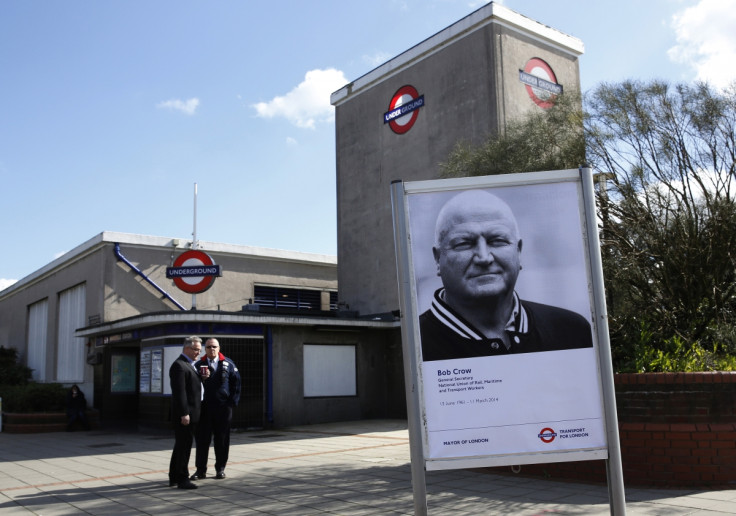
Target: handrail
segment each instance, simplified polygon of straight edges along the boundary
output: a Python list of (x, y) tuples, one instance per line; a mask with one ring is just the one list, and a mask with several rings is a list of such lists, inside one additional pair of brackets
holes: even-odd
[(152, 280), (136, 266), (123, 256), (120, 250), (120, 244), (116, 242), (114, 245), (114, 252), (118, 260), (122, 261), (151, 285), (155, 288), (166, 298), (176, 305), (180, 310), (188, 310), (175, 299)]

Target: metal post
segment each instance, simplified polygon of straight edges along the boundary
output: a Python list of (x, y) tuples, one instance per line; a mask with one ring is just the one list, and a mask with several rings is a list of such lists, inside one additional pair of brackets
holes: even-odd
[(626, 516), (625, 494), (622, 467), (613, 372), (605, 295), (596, 214), (592, 171), (590, 167), (584, 166), (580, 168), (585, 206), (588, 243), (596, 319), (596, 329), (598, 340), (598, 355), (599, 359), (609, 457), (606, 463), (609, 495), (610, 513), (614, 516)]
[(401, 316), (401, 328), (403, 359), (408, 418), (414, 511), (415, 516), (427, 516), (425, 473), (421, 431), (421, 419), (418, 386), (418, 369), (414, 341), (416, 308), (413, 303), (411, 282), (406, 213), (404, 202), (403, 181), (392, 181), (391, 192), (394, 228), (394, 237), (397, 259), (397, 269)]
[[(194, 183), (194, 189), (193, 212), (193, 232), (192, 234), (193, 238), (192, 245), (192, 249), (198, 249), (197, 230), (197, 183)], [(197, 305), (196, 300), (196, 294), (192, 294), (192, 300), (191, 309), (195, 310)]]

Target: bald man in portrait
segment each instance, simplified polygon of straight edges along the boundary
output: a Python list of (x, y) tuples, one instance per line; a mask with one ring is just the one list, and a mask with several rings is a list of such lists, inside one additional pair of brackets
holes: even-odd
[(521, 269), (522, 241), (514, 214), (508, 205), (495, 195), (483, 190), (468, 190), (453, 197), (441, 208), (436, 221), (433, 255), (443, 286), (434, 293), (430, 308), (420, 316), (422, 359), (426, 361), (560, 350), (592, 347), (591, 325), (582, 315), (569, 310), (521, 299), (514, 288)]

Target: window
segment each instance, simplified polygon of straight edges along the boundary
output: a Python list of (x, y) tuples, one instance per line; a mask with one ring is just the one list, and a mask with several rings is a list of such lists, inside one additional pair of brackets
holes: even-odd
[[(265, 307), (280, 308), (287, 308), (303, 310), (322, 310), (322, 293), (320, 290), (300, 289), (279, 287), (263, 286), (255, 285), (254, 288), (254, 304)], [(332, 305), (332, 297), (330, 297), (330, 305)]]
[(304, 397), (357, 396), (356, 365), (356, 345), (323, 345), (305, 344), (303, 349), (304, 369)]
[(34, 381), (43, 382), (46, 380), (46, 358), (48, 315), (48, 300), (44, 299), (29, 306), (28, 311), (27, 355), (27, 366), (32, 369), (32, 377)]
[(85, 325), (85, 314), (86, 288), (83, 284), (64, 291), (59, 294), (58, 333), (57, 376), (57, 380), (61, 382), (80, 382), (84, 381), (85, 356), (84, 351), (84, 339), (73, 336), (74, 332)]

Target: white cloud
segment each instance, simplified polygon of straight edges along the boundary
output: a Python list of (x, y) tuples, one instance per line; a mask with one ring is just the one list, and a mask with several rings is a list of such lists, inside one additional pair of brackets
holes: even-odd
[(161, 102), (155, 106), (160, 109), (166, 109), (174, 111), (179, 111), (187, 115), (193, 115), (195, 112), (199, 104), (199, 99), (196, 98), (192, 98), (185, 101), (178, 99), (173, 99)]
[(9, 287), (18, 281), (19, 280), (11, 279), (0, 278), (0, 291), (1, 291)]
[(302, 128), (314, 129), (317, 123), (324, 122), (331, 122), (334, 118), (334, 109), (330, 103), (330, 94), (348, 83), (342, 71), (331, 69), (322, 70), (316, 69), (307, 72), (303, 81), (284, 96), (278, 96), (267, 102), (262, 102), (252, 105), (256, 112), (258, 117), (265, 118), (283, 117), (296, 126)]
[(669, 58), (674, 61), (688, 65), (695, 70), (697, 80), (705, 81), (716, 87), (725, 87), (736, 79), (736, 70), (733, 65), (736, 60), (736, 10), (733, 3), (720, 0), (700, 0), (697, 4), (676, 13), (672, 19), (672, 26), (675, 31), (677, 44), (668, 51)]
[(291, 147), (295, 146), (299, 145), (298, 144), (297, 140), (292, 137), (287, 137), (286, 140), (287, 146)]

